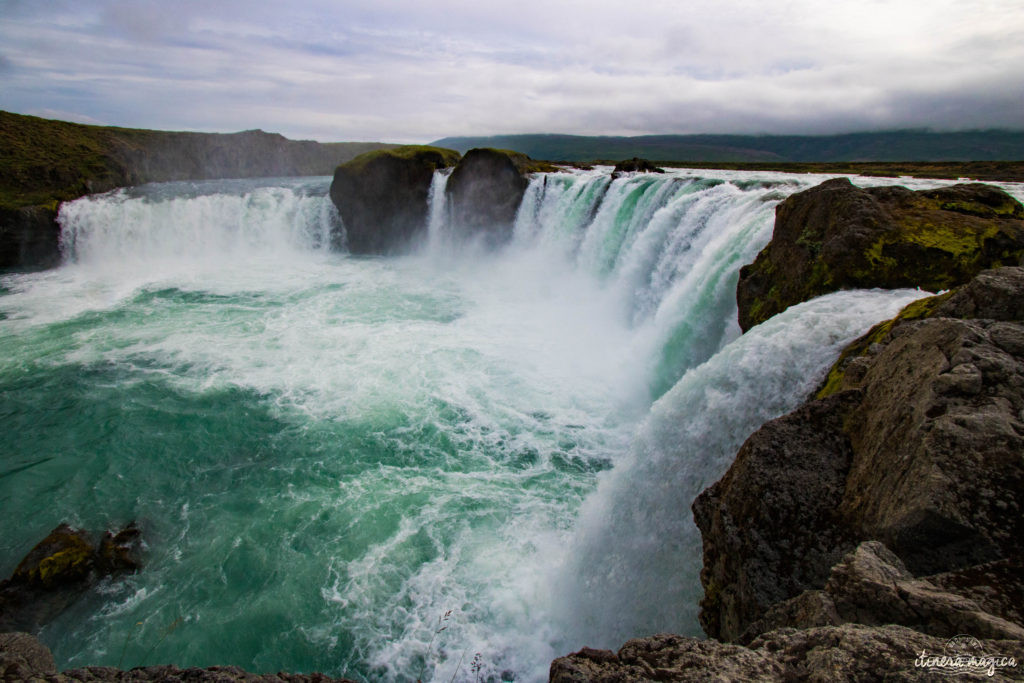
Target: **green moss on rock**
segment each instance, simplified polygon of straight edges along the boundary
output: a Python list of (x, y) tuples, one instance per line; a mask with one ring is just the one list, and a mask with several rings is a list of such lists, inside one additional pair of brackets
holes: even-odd
[(936, 292), (964, 283), (984, 269), (1024, 263), (1024, 207), (1001, 189), (981, 184), (966, 184), (915, 193), (902, 187), (856, 188), (846, 178), (834, 179), (803, 192), (794, 194), (777, 207), (775, 231), (771, 243), (760, 253), (754, 263), (742, 268), (737, 293), (740, 326), (745, 330), (784, 310), (789, 306), (832, 291), (851, 288), (919, 288)]
[(95, 549), (85, 533), (63, 524), (56, 528), (42, 541), (34, 547), (18, 566), (11, 578), (16, 582), (47, 587), (75, 582), (84, 579), (95, 566)]
[(380, 162), (385, 159), (395, 159), (429, 163), (433, 163), (436, 168), (445, 168), (453, 166), (458, 163), (460, 156), (457, 151), (444, 148), (422, 145), (404, 145), (388, 149), (376, 150), (361, 154), (339, 166), (352, 173), (364, 172), (367, 167)]
[(905, 306), (895, 318), (881, 322), (870, 329), (867, 333), (850, 344), (843, 350), (839, 358), (833, 365), (823, 384), (814, 396), (820, 400), (843, 390), (846, 377), (846, 370), (852, 360), (867, 355), (874, 345), (882, 343), (887, 339), (894, 326), (901, 322), (926, 318), (930, 317), (937, 308), (952, 296), (954, 292), (945, 293), (917, 300)]

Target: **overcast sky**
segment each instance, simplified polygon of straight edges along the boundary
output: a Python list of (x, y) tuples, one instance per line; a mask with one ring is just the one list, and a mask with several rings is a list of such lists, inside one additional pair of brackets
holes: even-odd
[(0, 109), (82, 122), (165, 129), (227, 132), (256, 127), (303, 139), (424, 142), (445, 136), (542, 132), (624, 135), (664, 133), (748, 133), (813, 134), (913, 127), (941, 130), (1024, 127), (1024, 0), (779, 0), (751, 2), (744, 0), (518, 0), (502, 4), (479, 0), (274, 1), (250, 0), (0, 0)]

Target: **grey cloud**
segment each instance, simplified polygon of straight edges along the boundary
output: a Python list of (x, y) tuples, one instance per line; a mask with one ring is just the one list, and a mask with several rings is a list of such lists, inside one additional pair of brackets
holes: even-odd
[(72, 112), (121, 125), (226, 130), (260, 127), (295, 137), (423, 141), (447, 135), (534, 132), (622, 134), (723, 132), (818, 133), (886, 127), (1024, 127), (1021, 86), (1024, 81), (1024, 16), (998, 12), (1000, 0), (985, 5), (939, 0), (919, 4), (797, 0), (769, 5), (739, 0), (652, 2), (642, 8), (619, 2), (553, 3), (548, 0), (522, 0), (513, 8), (459, 0), (337, 3), (317, 0), (286, 7), (280, 3), (183, 1), (178, 3), (111, 0), (89, 4), (47, 4), (50, 14), (21, 3), (0, 30), (6, 58), (19, 66), (0, 96), (0, 107), (20, 111), (47, 109)]

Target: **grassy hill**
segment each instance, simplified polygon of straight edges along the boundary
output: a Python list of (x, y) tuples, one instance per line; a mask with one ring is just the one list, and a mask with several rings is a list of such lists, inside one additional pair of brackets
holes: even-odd
[(160, 181), (215, 178), (305, 175), (330, 175), (337, 165), (365, 152), (394, 146), (381, 143), (323, 143), (289, 140), (280, 135), (256, 130), (225, 134), (161, 131), (85, 125), (21, 115), (0, 111), (0, 208), (53, 205), (57, 202), (123, 185)]

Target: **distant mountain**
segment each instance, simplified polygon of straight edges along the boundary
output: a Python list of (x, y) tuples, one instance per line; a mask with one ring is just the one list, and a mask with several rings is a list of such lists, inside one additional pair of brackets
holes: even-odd
[(1007, 161), (1024, 160), (1024, 131), (995, 130), (940, 133), (912, 130), (820, 136), (678, 135), (660, 135), (628, 137), (537, 134), (482, 137), (449, 137), (434, 141), (431, 145), (454, 149), (462, 153), (474, 147), (492, 147), (516, 150), (537, 159), (556, 161), (581, 161), (618, 160), (636, 156), (657, 161), (759, 162), (944, 161)]

